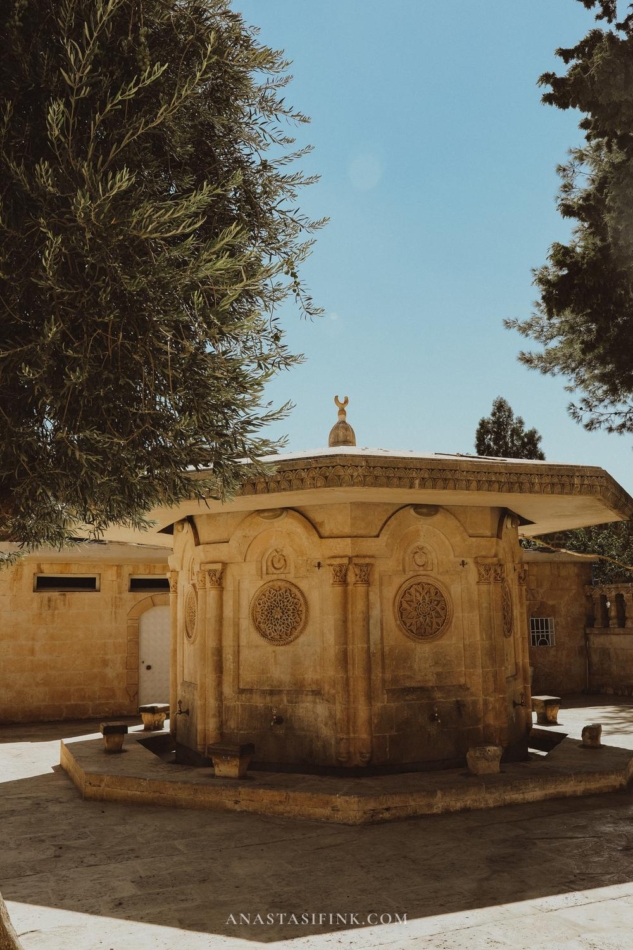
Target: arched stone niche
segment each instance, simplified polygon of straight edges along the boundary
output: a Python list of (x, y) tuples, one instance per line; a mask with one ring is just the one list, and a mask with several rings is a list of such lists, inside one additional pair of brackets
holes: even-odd
[(274, 518), (269, 517), (270, 512), (266, 510), (247, 515), (233, 534), (229, 542), (227, 554), (230, 562), (236, 564), (247, 563), (255, 566), (261, 578), (270, 574), (300, 574), (306, 571), (308, 559), (316, 562), (321, 555), (321, 540), (310, 521), (297, 512), (289, 510), (280, 513), (273, 508)]
[(232, 568), (239, 607), (233, 625), (238, 690), (249, 690), (256, 698), (265, 699), (264, 692), (291, 690), (300, 693), (320, 693), (323, 688), (323, 647), (325, 632), (321, 623), (322, 599), (320, 569), (316, 566), (322, 561), (321, 541), (309, 521), (296, 512), (288, 511), (283, 519), (262, 519), (258, 512), (244, 520), (231, 543)]
[[(333, 678), (326, 667), (334, 652), (326, 646), (331, 639), (331, 623), (327, 602), (329, 583), (321, 539), (309, 520), (293, 510), (268, 510), (220, 515), (220, 523), (213, 525), (213, 515), (198, 516), (200, 538), (218, 538), (217, 542), (194, 545), (182, 538), (180, 566), (184, 586), (188, 584), (190, 560), (203, 566), (215, 561), (223, 565), (221, 589), (198, 589), (199, 608), (203, 598), (206, 608), (198, 613), (198, 631), (193, 646), (188, 648), (180, 631), (181, 652), (195, 657), (199, 670), (186, 669), (186, 679), (197, 685), (197, 707), (207, 718), (206, 736), (197, 743), (202, 748), (205, 741), (254, 742), (260, 759), (269, 762), (315, 761), (325, 763), (334, 761), (336, 740)], [(212, 642), (220, 644), (221, 660), (214, 661)]]
[(445, 509), (434, 507), (433, 512), (421, 518), (410, 506), (396, 512), (384, 527), (380, 537), (386, 556), (379, 569), (381, 632), (381, 663), (384, 688), (394, 700), (412, 690), (461, 689), (467, 688), (466, 643), (468, 635), (465, 614), (471, 618), (477, 614), (477, 604), (471, 586), (473, 568), (465, 556), (471, 557), (472, 542), (459, 522)]

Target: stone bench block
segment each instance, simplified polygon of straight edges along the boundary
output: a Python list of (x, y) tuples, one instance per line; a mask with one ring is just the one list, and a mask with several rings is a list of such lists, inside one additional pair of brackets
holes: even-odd
[(127, 723), (117, 722), (112, 722), (108, 723), (102, 723), (100, 728), (104, 741), (104, 751), (107, 753), (121, 753), (123, 749), (124, 736), (128, 733), (128, 727)]
[(537, 717), (537, 725), (558, 725), (557, 715), (560, 709), (561, 701), (560, 697), (546, 695), (536, 696), (532, 695), (532, 705)]
[(498, 745), (484, 745), (472, 747), (468, 750), (466, 758), (470, 772), (476, 775), (485, 774), (492, 774), (500, 772), (500, 763), (502, 752), (502, 747)]
[(169, 714), (169, 704), (145, 704), (138, 707), (142, 718), (144, 731), (153, 731), (162, 730), (166, 719)]
[(256, 747), (252, 744), (234, 745), (214, 744), (207, 747), (207, 754), (212, 759), (216, 777), (244, 778)]
[(582, 746), (585, 748), (602, 748), (601, 738), (602, 728), (601, 724), (594, 723), (585, 725), (582, 730)]

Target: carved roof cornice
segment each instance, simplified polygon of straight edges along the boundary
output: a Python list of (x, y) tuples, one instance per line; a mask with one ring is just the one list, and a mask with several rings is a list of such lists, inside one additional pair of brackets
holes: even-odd
[(332, 488), (389, 488), (432, 491), (532, 495), (589, 496), (599, 497), (606, 506), (626, 518), (633, 517), (633, 500), (607, 472), (597, 467), (521, 462), (499, 462), (487, 460), (431, 458), (416, 459), (394, 456), (330, 455), (287, 459), (280, 458), (271, 474), (247, 478), (240, 491), (240, 495), (267, 495), (279, 493)]

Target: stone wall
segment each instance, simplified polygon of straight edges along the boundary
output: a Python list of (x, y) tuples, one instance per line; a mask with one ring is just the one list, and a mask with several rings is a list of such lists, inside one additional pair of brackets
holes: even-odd
[(524, 552), (524, 558), (527, 568), (527, 627), (525, 634), (529, 641), (529, 617), (553, 618), (555, 626), (555, 646), (530, 647), (529, 652), (533, 672), (532, 693), (547, 694), (563, 695), (581, 692), (587, 688), (587, 655), (585, 643), (585, 626), (587, 621), (588, 605), (585, 588), (591, 579), (591, 562), (569, 555), (552, 553)]
[[(71, 560), (67, 554), (41, 551), (0, 572), (0, 722), (107, 717), (136, 713), (138, 705), (138, 619), (144, 610), (156, 605), (168, 603), (169, 593), (129, 592), (129, 575), (165, 577), (168, 552), (151, 547), (116, 545), (82, 545), (82, 550)], [(98, 575), (101, 590), (68, 592), (34, 591), (35, 574)]]
[(633, 695), (633, 585), (628, 583), (594, 586), (587, 591), (592, 607), (590, 621), (587, 627), (587, 635), (589, 650), (589, 687), (594, 692), (604, 692), (628, 695)]
[(590, 676), (590, 691), (602, 693), (615, 693), (621, 695), (633, 695), (633, 633), (629, 630), (604, 630), (596, 631), (588, 629)]

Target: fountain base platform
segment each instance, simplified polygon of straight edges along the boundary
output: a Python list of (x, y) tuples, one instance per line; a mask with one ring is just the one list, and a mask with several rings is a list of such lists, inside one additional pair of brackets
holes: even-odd
[[(502, 764), (499, 774), (473, 775), (464, 768), (427, 772), (347, 778), (329, 776), (251, 771), (245, 779), (216, 778), (213, 769), (174, 764), (168, 761), (170, 737), (167, 732), (148, 738), (145, 732), (130, 731), (121, 755), (105, 755), (101, 739), (61, 742), (61, 764), (85, 799), (219, 811), (247, 812), (288, 818), (318, 820), (351, 825), (371, 824), (414, 817), (610, 792), (625, 789), (633, 775), (633, 751), (605, 745), (598, 749), (585, 749), (574, 739), (564, 738), (546, 754), (534, 755), (525, 761)], [(154, 740), (158, 744), (154, 752), (147, 747)]]

